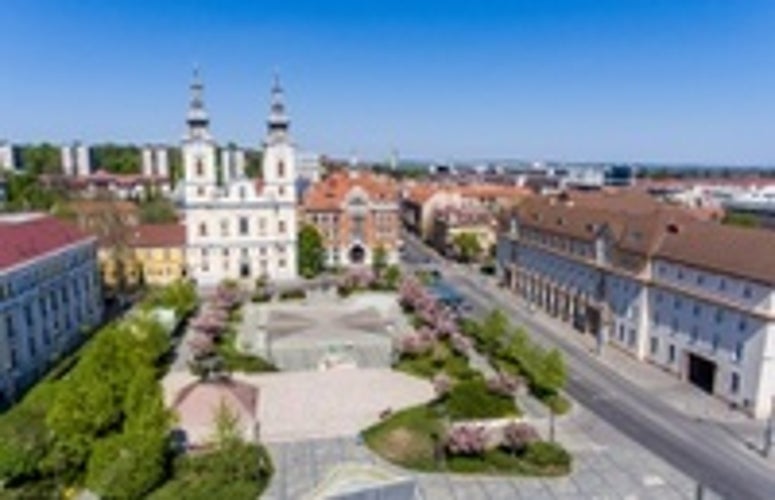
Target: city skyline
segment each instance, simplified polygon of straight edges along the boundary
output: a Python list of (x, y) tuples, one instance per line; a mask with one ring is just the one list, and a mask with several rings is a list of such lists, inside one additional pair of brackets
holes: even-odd
[(9, 2), (0, 23), (9, 54), (0, 80), (1, 138), (16, 142), (148, 142), (177, 144), (183, 135), (187, 88), (194, 63), (202, 66), (206, 101), (217, 139), (253, 147), (260, 145), (272, 74), (278, 70), (288, 91), (289, 112), (298, 126), (295, 135), (301, 148), (342, 156), (385, 160), (394, 148), (403, 157), (445, 161), (481, 158), (513, 158), (531, 160), (697, 163), (723, 165), (773, 165), (775, 154), (767, 122), (775, 111), (772, 30), (775, 9), (766, 2), (746, 2), (745, 7), (718, 2), (583, 2), (553, 2), (549, 5), (490, 3), (484, 6), (430, 2), (409, 6), (336, 2), (324, 10), (307, 1), (291, 5), (200, 2), (160, 6), (152, 11), (126, 2)]

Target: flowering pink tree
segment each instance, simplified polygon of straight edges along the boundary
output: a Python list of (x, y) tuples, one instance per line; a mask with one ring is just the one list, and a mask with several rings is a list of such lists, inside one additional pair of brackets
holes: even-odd
[(196, 333), (189, 341), (189, 346), (195, 359), (200, 359), (214, 354), (215, 350), (213, 340), (211, 336), (201, 333)]
[(487, 380), (487, 386), (490, 391), (503, 396), (512, 396), (520, 386), (521, 380), (516, 376), (503, 372), (501, 372)]
[(341, 285), (347, 288), (358, 289), (368, 288), (375, 282), (376, 278), (374, 271), (370, 268), (360, 268), (349, 270), (343, 279)]
[(402, 357), (406, 356), (411, 357), (423, 355), (431, 349), (433, 344), (432, 341), (415, 334), (410, 334), (402, 337), (399, 342), (399, 353)]
[(244, 298), (242, 293), (237, 287), (229, 286), (219, 285), (214, 294), (209, 301), (209, 304), (215, 308), (225, 311), (232, 311), (241, 305)]
[(225, 328), (226, 323), (218, 317), (205, 311), (191, 321), (191, 327), (198, 332), (204, 334), (215, 337), (221, 334)]
[(501, 447), (514, 453), (521, 453), (530, 444), (539, 441), (540, 437), (537, 431), (529, 424), (522, 422), (513, 422), (504, 427), (502, 437)]
[(426, 290), (416, 278), (412, 276), (407, 276), (402, 279), (398, 289), (400, 303), (406, 310), (415, 310), (427, 294)]
[(471, 425), (458, 425), (452, 427), (448, 432), (446, 437), (445, 448), (450, 455), (479, 456), (483, 455), (487, 448), (486, 432), (484, 427)]
[(435, 324), (438, 337), (442, 339), (450, 338), (459, 332), (457, 323), (452, 315), (447, 312), (439, 314), (438, 318)]
[(450, 340), (453, 350), (462, 355), (467, 356), (471, 351), (473, 347), (472, 341), (467, 337), (458, 332), (457, 332), (450, 335)]

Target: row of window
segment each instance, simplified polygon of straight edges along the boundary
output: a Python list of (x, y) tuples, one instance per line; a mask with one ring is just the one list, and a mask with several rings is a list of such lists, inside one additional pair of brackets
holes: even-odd
[[(727, 315), (724, 308), (720, 307), (715, 307), (714, 314), (713, 316), (716, 323), (720, 324), (724, 322)], [(702, 305), (695, 301), (686, 301), (688, 302), (692, 302), (692, 315), (695, 317), (701, 317), (704, 309)], [(677, 296), (673, 298), (673, 309), (679, 311), (683, 309), (684, 300), (680, 297)], [(742, 332), (746, 330), (747, 326), (747, 320), (745, 316), (741, 314), (738, 323), (738, 330)], [(661, 304), (663, 301), (663, 296), (661, 292), (657, 292), (655, 298), (656, 304)], [(655, 322), (658, 317), (658, 313), (655, 311)]]
[[(248, 217), (242, 216), (237, 219), (237, 235), (242, 236), (248, 236), (250, 232), (250, 221)], [(230, 236), (230, 226), (229, 219), (224, 218), (219, 221), (220, 237), (226, 237)], [(259, 234), (266, 234), (267, 230), (267, 219), (261, 216), (257, 221), (257, 230)], [(198, 228), (198, 236), (205, 237), (209, 236), (208, 226), (206, 222), (200, 222)], [(287, 234), (287, 224), (285, 220), (278, 220), (276, 226), (276, 230), (278, 234)]]
[[(284, 254), (287, 250), (287, 245), (277, 243), (274, 247), (277, 253)], [(244, 247), (239, 249), (238, 255), (244, 258), (248, 258), (250, 254), (250, 249)], [(232, 249), (225, 247), (220, 249), (221, 256), (226, 257), (230, 257)], [(209, 257), (211, 254), (211, 249), (203, 248), (199, 251), (203, 259)], [(268, 247), (262, 246), (258, 248), (260, 256), (266, 256), (268, 253)], [(214, 251), (213, 253), (218, 253)]]
[[(717, 282), (716, 285), (719, 291), (727, 291), (729, 287), (734, 286), (735, 282), (722, 277), (715, 278)], [(678, 266), (675, 266), (674, 277), (679, 281), (689, 278), (688, 277), (689, 272)], [(742, 297), (747, 299), (752, 298), (753, 294), (752, 286), (742, 283), (741, 290), (740, 292)], [(694, 280), (694, 283), (699, 286), (704, 286), (706, 283), (706, 276), (700, 272), (696, 272)], [(667, 276), (669, 273), (669, 267), (665, 264), (661, 264), (657, 267), (659, 276)]]
[[(239, 266), (240, 274), (246, 277), (250, 275), (250, 268), (248, 264), (244, 263), (240, 263)], [(201, 268), (202, 272), (210, 272), (211, 268), (209, 260), (201, 260)], [(268, 263), (266, 260), (262, 260), (258, 262), (263, 275), (267, 273), (268, 267)], [(287, 266), (287, 261), (284, 257), (277, 260), (277, 267), (284, 270)], [(229, 271), (231, 267), (229, 260), (222, 260), (221, 267), (222, 271)]]
[[(734, 350), (731, 354), (731, 359), (738, 362), (743, 361), (745, 341), (743, 340), (737, 340), (734, 346)], [(689, 330), (690, 343), (697, 343), (700, 339), (700, 327), (697, 325), (692, 325)], [(718, 351), (721, 346), (722, 337), (720, 333), (714, 333), (711, 339), (711, 347), (714, 352)], [(671, 323), (669, 332), (672, 337), (682, 331), (677, 319), (674, 317)], [(658, 315), (655, 315), (655, 320), (651, 327), (655, 330), (661, 326), (658, 322)]]
[(80, 266), (89, 261), (95, 261), (97, 252), (93, 246), (89, 247), (70, 251), (66, 254), (50, 259), (46, 262), (31, 266), (25, 269), (12, 274), (0, 281), (0, 302), (16, 295), (22, 294), (38, 286), (44, 282), (57, 277)]

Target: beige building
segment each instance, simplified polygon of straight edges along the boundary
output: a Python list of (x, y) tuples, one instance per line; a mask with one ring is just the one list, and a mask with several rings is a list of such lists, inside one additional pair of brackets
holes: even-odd
[(323, 238), (326, 254), (326, 264), (333, 267), (367, 265), (372, 264), (375, 251), (379, 248), (384, 249), (386, 262), (390, 264), (397, 263), (399, 259), (400, 237), (400, 228), (398, 204), (398, 191), (392, 180), (366, 172), (353, 172), (339, 171), (331, 174), (311, 187), (304, 196), (301, 209), (303, 220), (317, 228)]
[(460, 235), (469, 234), (475, 237), (481, 250), (479, 255), (473, 257), (474, 261), (482, 259), (493, 252), (496, 242), (496, 219), (490, 211), (480, 208), (449, 208), (439, 210), (435, 213), (431, 238), (431, 244), (441, 253), (450, 257), (461, 257), (461, 253), (455, 241)]

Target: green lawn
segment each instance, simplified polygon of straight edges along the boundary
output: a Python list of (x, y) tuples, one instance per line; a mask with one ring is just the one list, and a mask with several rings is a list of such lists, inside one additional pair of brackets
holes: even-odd
[(216, 351), (223, 361), (225, 367), (228, 371), (235, 372), (257, 373), (278, 371), (276, 367), (268, 361), (260, 357), (243, 353), (238, 350), (236, 344), (236, 332), (233, 328), (229, 328), (216, 345)]
[(437, 374), (443, 372), (451, 378), (457, 380), (463, 380), (473, 378), (477, 376), (478, 372), (469, 367), (468, 361), (466, 357), (454, 351), (446, 340), (445, 342), (439, 342), (433, 350), (423, 355), (410, 357), (406, 356), (399, 360), (395, 367), (395, 369), (423, 378), (432, 378)]
[(480, 378), (462, 381), (454, 385), (448, 395), (432, 404), (452, 420), (492, 419), (519, 416), (520, 412), (515, 403), (514, 398), (492, 393), (487, 387), (486, 382)]
[(434, 436), (443, 441), (444, 425), (438, 413), (438, 406), (430, 405), (421, 405), (398, 412), (385, 420), (365, 430), (362, 434), (366, 445), (385, 460), (410, 470), (426, 472), (449, 472), (500, 475), (555, 476), (567, 474), (570, 470), (571, 460), (569, 455), (557, 445), (542, 443), (522, 454), (512, 454), (498, 448), (489, 450), (482, 456), (456, 456), (444, 457), (442, 453), (437, 460), (434, 456)]
[(421, 405), (398, 412), (387, 419), (371, 427), (363, 432), (364, 440), (369, 447), (383, 458), (393, 463), (413, 470), (426, 471), (433, 471), (440, 470), (434, 460), (434, 447), (432, 435), (441, 436), (443, 432), (443, 425), (430, 406)]

